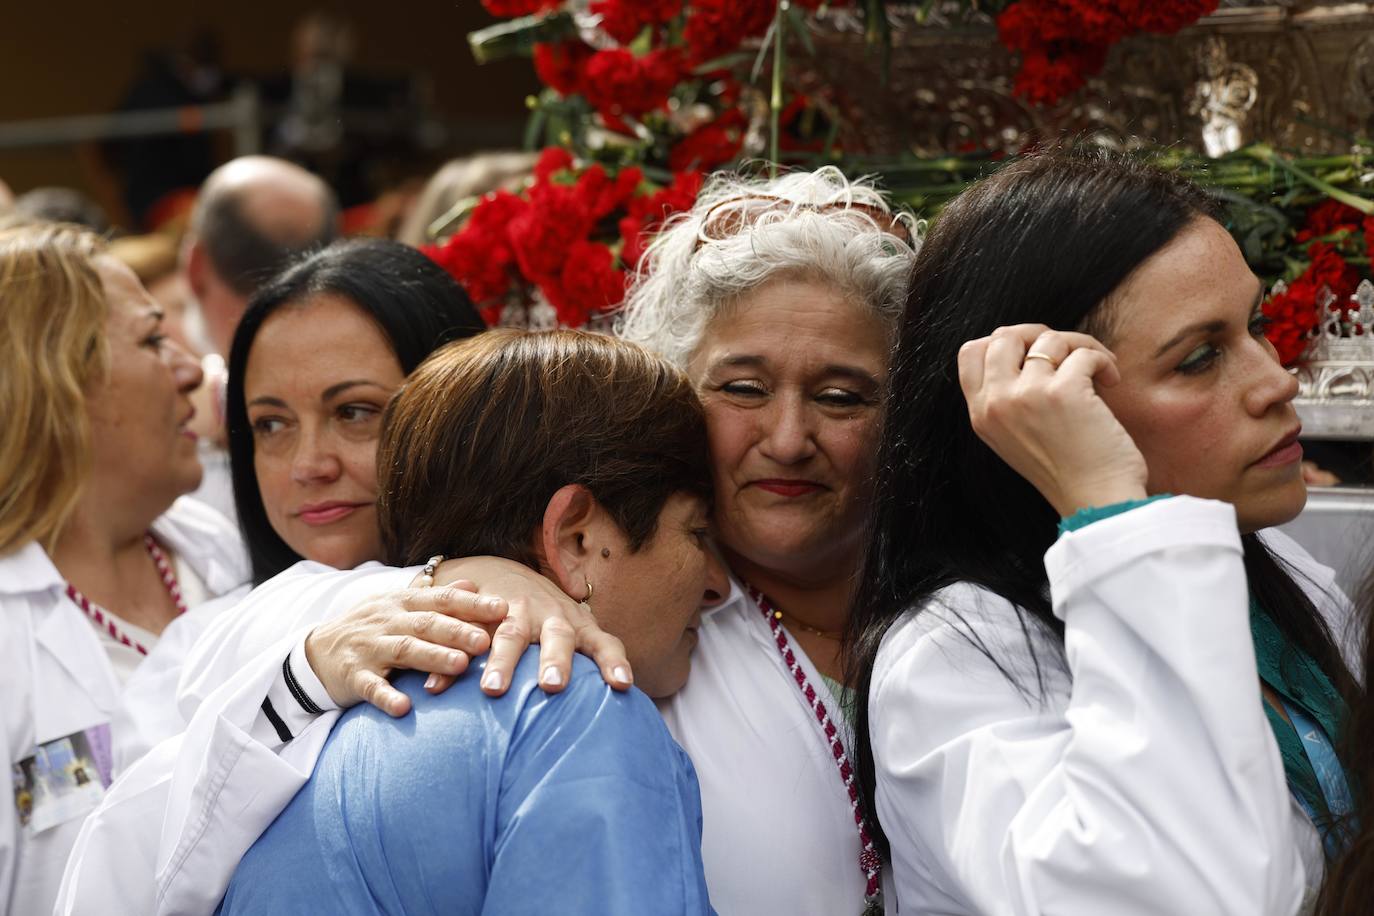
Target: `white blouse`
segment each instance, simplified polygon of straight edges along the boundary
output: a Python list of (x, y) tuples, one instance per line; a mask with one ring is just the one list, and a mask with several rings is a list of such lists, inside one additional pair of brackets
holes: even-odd
[[(0, 748), (6, 755), (14, 785), (14, 800), (0, 805), (0, 912), (25, 915), (48, 913), (56, 896), (63, 867), (85, 815), (102, 800), (111, 776), (119, 771), (119, 746), (124, 736), (118, 664), (109, 651), (112, 645), (66, 595), (66, 582), (38, 543), (30, 543), (0, 558)], [(153, 532), (204, 585), (207, 595), (230, 590), (248, 578), (248, 563), (236, 530), (216, 511), (183, 497), (152, 525)]]
[[(1287, 789), (1281, 759), (1263, 708), (1249, 621), (1248, 590), (1232, 505), (1177, 496), (1131, 510), (1062, 536), (1044, 558), (1055, 612), (1066, 626), (1062, 655), (1053, 636), (1032, 627), (1044, 685), (1042, 697), (1020, 619), (1006, 600), (969, 584), (954, 585), (892, 627), (877, 656), (869, 707), (877, 770), (876, 809), (890, 841), (895, 888), (887, 912), (1010, 916), (1187, 913), (1245, 916), (1295, 913), (1321, 880), (1323, 855), (1317, 833)], [(1265, 542), (1305, 573), (1319, 606), (1342, 637), (1349, 608), (1330, 575), (1287, 538), (1266, 531)], [(1016, 680), (1014, 686), (983, 652), (985, 647)]]
[[(668, 727), (694, 763), (701, 789), (703, 813), (703, 856), (711, 903), (721, 916), (756, 916), (760, 914), (859, 914), (863, 911), (866, 879), (858, 864), (861, 847), (853, 809), (829, 743), (780, 654), (764, 614), (734, 580), (729, 600), (704, 616), (686, 687), (658, 705)], [(793, 641), (792, 645), (809, 682), (843, 732), (841, 711), (818, 672)], [(851, 748), (847, 732), (841, 738)]]

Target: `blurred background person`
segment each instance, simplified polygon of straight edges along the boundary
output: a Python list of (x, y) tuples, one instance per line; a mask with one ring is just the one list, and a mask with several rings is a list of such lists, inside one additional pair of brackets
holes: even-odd
[(40, 187), (24, 192), (14, 199), (13, 209), (16, 213), (33, 220), (75, 224), (99, 233), (106, 233), (110, 228), (110, 222), (104, 210), (96, 202), (80, 191), (64, 187)]
[[(123, 201), (133, 228), (155, 229), (186, 205), (183, 201), (199, 187), (220, 160), (213, 135), (201, 132), (183, 132), (109, 141), (102, 148), (103, 160), (122, 180)], [(211, 28), (200, 28), (184, 34), (170, 46), (144, 52), (139, 71), (117, 108), (118, 112), (194, 107), (226, 101), (237, 82), (224, 68), (222, 43), (219, 34)]]

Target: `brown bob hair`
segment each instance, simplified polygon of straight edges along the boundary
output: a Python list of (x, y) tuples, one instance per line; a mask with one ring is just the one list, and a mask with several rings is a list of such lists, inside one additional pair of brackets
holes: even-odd
[(399, 566), (423, 563), (431, 556), (495, 555), (538, 566), (531, 544), (551, 498), (565, 484), (584, 485), (616, 522), (636, 551), (654, 535), (661, 510), (670, 496), (683, 491), (709, 500), (712, 490), (704, 412), (688, 379), (666, 360), (634, 344), (603, 335), (576, 331), (527, 332), (500, 328), (442, 347), (421, 364), (387, 407), (378, 454), (379, 522), (388, 562)]

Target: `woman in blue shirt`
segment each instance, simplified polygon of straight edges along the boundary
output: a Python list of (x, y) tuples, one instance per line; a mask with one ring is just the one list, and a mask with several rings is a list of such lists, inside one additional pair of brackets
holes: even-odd
[(619, 695), (605, 685), (593, 663), (577, 657), (567, 689), (551, 696), (538, 688), (562, 673), (527, 650), (506, 696), (492, 702), (471, 677), (434, 697), (414, 673), (395, 680), (413, 703), (413, 714), (396, 720), (367, 705), (353, 708), (338, 721), (309, 783), (243, 858), (221, 906), (220, 913), (499, 913), (504, 912), (709, 913), (700, 855), (700, 808), (695, 775), (648, 698), (671, 695), (686, 681), (702, 607), (719, 602), (727, 590), (722, 570), (707, 544), (710, 475), (702, 410), (687, 379), (667, 362), (634, 345), (591, 334), (496, 331), (444, 347), (418, 369), (387, 410), (379, 455), (379, 521), (391, 562), (413, 566), (439, 556), (493, 555), (524, 562), (591, 609), (604, 629), (623, 640), (640, 689)]

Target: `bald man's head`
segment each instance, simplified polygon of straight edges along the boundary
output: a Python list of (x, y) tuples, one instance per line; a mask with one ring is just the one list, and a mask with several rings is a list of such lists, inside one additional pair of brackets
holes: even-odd
[(192, 230), (205, 249), (213, 268), (230, 288), (247, 297), (279, 271), (284, 265), (306, 251), (328, 244), (337, 234), (338, 204), (331, 190), (318, 177), (291, 162), (266, 156), (245, 156), (231, 161), (213, 172), (203, 185), (192, 221)]
[(227, 353), (234, 330), (251, 296), (293, 260), (332, 241), (337, 235), (339, 208), (333, 192), (316, 176), (291, 162), (267, 156), (240, 156), (215, 170), (203, 184), (192, 219), (186, 267), (193, 292), (202, 309), (213, 346), (221, 353)]

